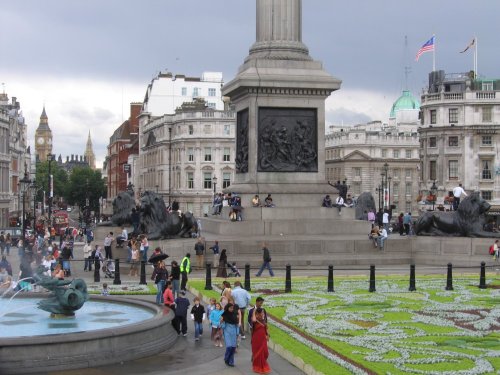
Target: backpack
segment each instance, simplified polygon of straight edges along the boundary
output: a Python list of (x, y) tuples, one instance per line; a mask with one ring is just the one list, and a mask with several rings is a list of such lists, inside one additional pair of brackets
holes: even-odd
[(489, 253), (490, 255), (494, 255), (495, 254), (494, 245), (491, 245), (489, 249)]

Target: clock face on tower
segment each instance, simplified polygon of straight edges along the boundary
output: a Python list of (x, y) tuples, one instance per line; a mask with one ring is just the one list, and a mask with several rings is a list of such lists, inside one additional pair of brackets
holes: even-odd
[(43, 145), (45, 141), (46, 140), (42, 137), (38, 137), (37, 142), (39, 145)]

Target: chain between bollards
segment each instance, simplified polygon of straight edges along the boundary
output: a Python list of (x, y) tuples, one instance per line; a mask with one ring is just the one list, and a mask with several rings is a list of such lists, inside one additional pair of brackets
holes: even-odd
[(486, 289), (486, 265), (484, 261), (482, 263), (481, 261), (480, 275), (479, 289)]
[(285, 287), (285, 293), (290, 293), (292, 292), (291, 283), (291, 265), (287, 264), (286, 266), (286, 270)]
[(205, 290), (211, 290), (213, 289), (212, 285), (211, 266), (212, 266), (211, 263), (206, 263), (206, 281)]
[(334, 292), (334, 288), (333, 271), (333, 265), (329, 265), (328, 270), (328, 287), (327, 291), (330, 292)]
[(409, 291), (416, 291), (415, 274), (415, 264), (411, 264), (410, 267), (410, 276), (409, 287)]
[(245, 264), (245, 268), (244, 285), (244, 289), (248, 291), (251, 291), (250, 271), (250, 266), (249, 264)]
[(454, 290), (453, 287), (452, 267), (452, 263), (448, 263), (447, 268), (447, 282), (445, 290)]
[(140, 281), (139, 284), (142, 285), (147, 285), (146, 279), (146, 275), (145, 268), (146, 263), (145, 261), (141, 261), (140, 277)]
[(115, 271), (113, 283), (115, 285), (121, 285), (120, 272), (120, 263), (119, 259), (115, 259)]
[(369, 288), (369, 292), (374, 292), (376, 291), (375, 284), (375, 265), (370, 265), (370, 275)]

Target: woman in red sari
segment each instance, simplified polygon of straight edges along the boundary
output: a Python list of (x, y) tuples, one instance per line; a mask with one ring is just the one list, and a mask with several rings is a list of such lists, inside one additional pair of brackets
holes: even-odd
[(252, 352), (253, 372), (260, 374), (267, 374), (272, 371), (267, 361), (269, 354), (267, 342), (269, 338), (264, 312), (262, 308), (254, 308), (253, 310), (252, 323), (253, 321), (252, 330), (252, 337), (251, 341), (252, 347)]

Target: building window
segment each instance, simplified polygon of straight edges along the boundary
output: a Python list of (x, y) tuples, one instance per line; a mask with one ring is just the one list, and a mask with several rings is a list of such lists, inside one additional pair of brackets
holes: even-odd
[(206, 124), (204, 127), (204, 134), (211, 134), (212, 132), (212, 128), (210, 124)]
[(394, 196), (398, 196), (399, 194), (399, 183), (394, 183), (393, 188), (393, 194)]
[(492, 107), (490, 106), (483, 106), (482, 109), (482, 122), (492, 122)]
[(216, 95), (216, 89), (214, 88), (209, 88), (208, 91), (208, 96), (211, 97), (215, 97)]
[(225, 147), (223, 151), (224, 152), (223, 157), (223, 161), (225, 162), (229, 162), (230, 160), (230, 149), (229, 147)]
[(412, 150), (406, 150), (405, 153), (406, 158), (411, 158), (412, 156)]
[(359, 196), (361, 193), (361, 183), (359, 182), (355, 182), (354, 184), (353, 182), (352, 191), (354, 195)]
[(230, 185), (231, 173), (227, 172), (225, 173), (223, 173), (223, 178), (222, 187), (224, 188), (228, 188)]
[(193, 90), (193, 95), (191, 96), (195, 97), (198, 97), (200, 94), (200, 89), (196, 87), (194, 87)]
[(437, 120), (437, 111), (435, 110), (430, 110), (430, 124), (436, 124)]
[(188, 160), (189, 162), (193, 162), (194, 160), (194, 149), (193, 147), (189, 147), (187, 151), (188, 156)]
[(353, 169), (353, 173), (354, 177), (361, 177), (361, 169), (360, 167), (356, 167), (354, 168)]
[(183, 96), (187, 96), (187, 87), (182, 87), (181, 91), (181, 95)]
[(204, 172), (203, 175), (203, 183), (204, 189), (211, 189), (212, 187), (212, 173), (210, 172)]
[(400, 174), (400, 170), (398, 169), (394, 169), (393, 172), (393, 176), (395, 179), (399, 179)]
[(433, 161), (429, 161), (429, 179), (432, 180), (436, 180), (437, 172), (437, 163), (434, 159)]
[(386, 149), (382, 149), (381, 153), (381, 157), (384, 158), (388, 157), (387, 156), (387, 151)]
[(457, 180), (458, 178), (458, 171), (459, 165), (458, 160), (449, 160), (449, 179), (452, 180)]
[(436, 146), (437, 148), (437, 141), (436, 137), (429, 137), (429, 147), (435, 148)]
[(230, 134), (230, 125), (224, 125), (224, 134), (225, 136), (229, 136)]
[(452, 147), (458, 147), (458, 136), (450, 136), (448, 139), (449, 146)]
[(489, 81), (491, 82), (483, 82), (482, 85), (482, 91), (492, 91), (494, 90), (493, 86), (493, 82)]
[(458, 123), (458, 108), (450, 108), (449, 111), (449, 123)]
[(482, 166), (482, 170), (481, 179), (486, 180), (490, 180), (492, 179), (491, 166), (491, 161), (489, 160), (482, 160), (481, 162)]
[(393, 158), (399, 158), (399, 150), (393, 150)]
[(412, 170), (410, 169), (405, 169), (405, 177), (408, 178), (412, 178)]
[(187, 175), (187, 188), (190, 189), (194, 189), (194, 173), (192, 172), (188, 172)]
[(492, 191), (481, 191), (481, 195), (483, 199), (489, 201), (493, 199), (492, 196)]
[(212, 161), (212, 159), (211, 148), (209, 147), (205, 147), (204, 161)]
[(491, 146), (492, 144), (492, 137), (488, 135), (489, 136), (482, 136), (482, 138), (481, 142), (482, 146)]
[(215, 109), (216, 109), (216, 103), (212, 102), (208, 102), (207, 104), (208, 108)]
[(189, 135), (193, 135), (194, 133), (194, 129), (193, 125), (189, 125), (188, 129)]
[(412, 184), (410, 183), (406, 183), (405, 186), (405, 195), (407, 196), (411, 196), (412, 190)]

